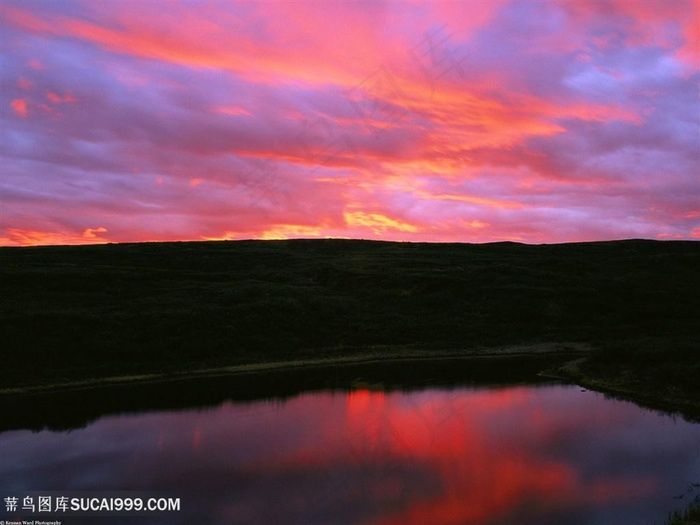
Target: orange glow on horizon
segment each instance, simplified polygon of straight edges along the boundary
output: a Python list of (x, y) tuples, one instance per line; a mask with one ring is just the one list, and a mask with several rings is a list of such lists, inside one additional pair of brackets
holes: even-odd
[(7, 230), (8, 237), (0, 237), (0, 245), (17, 246), (65, 245), (93, 244), (110, 242), (102, 236), (108, 229), (101, 227), (96, 228), (87, 228), (79, 236), (69, 232), (38, 231), (34, 230), (10, 229)]

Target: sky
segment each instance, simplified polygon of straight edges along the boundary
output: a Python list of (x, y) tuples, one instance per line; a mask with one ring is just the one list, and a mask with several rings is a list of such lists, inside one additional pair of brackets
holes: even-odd
[(459, 2), (252, 2), (136, 0), (82, 1), (0, 0), (0, 245), (69, 244), (142, 241), (335, 237), (414, 241), (485, 242), (506, 240), (543, 243), (633, 238), (700, 239), (700, 0), (466, 0)]

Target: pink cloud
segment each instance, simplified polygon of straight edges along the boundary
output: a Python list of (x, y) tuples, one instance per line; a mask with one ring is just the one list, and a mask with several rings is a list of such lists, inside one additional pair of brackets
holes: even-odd
[(24, 77), (20, 77), (17, 82), (18, 87), (23, 90), (28, 90), (32, 89), (33, 85), (33, 83), (28, 79)]
[(217, 2), (201, 2), (196, 10), (175, 2), (165, 11), (158, 2), (117, 3), (98, 9), (85, 1), (41, 10), (19, 1), (2, 4), (3, 30), (8, 36), (7, 116), (0, 154), (8, 175), (0, 183), (2, 243), (56, 236), (69, 242), (107, 238), (117, 241), (219, 238), (357, 237), (438, 241), (483, 241), (508, 239), (541, 242), (637, 237), (694, 238), (697, 227), (699, 151), (696, 88), (699, 72), (694, 56), (698, 2), (538, 2), (507, 0), (495, 2), (412, 4), (239, 4), (229, 9)]
[(76, 98), (72, 94), (68, 93), (62, 94), (56, 93), (52, 91), (46, 91), (46, 98), (50, 103), (55, 104), (71, 103), (71, 104), (76, 102)]
[(20, 117), (25, 118), (28, 116), (28, 105), (26, 99), (15, 99), (11, 101), (10, 105), (13, 111)]

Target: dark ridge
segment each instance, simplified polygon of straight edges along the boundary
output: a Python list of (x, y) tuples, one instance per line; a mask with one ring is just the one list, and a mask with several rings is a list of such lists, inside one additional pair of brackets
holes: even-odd
[(3, 368), (3, 388), (139, 373), (168, 372), (259, 362), (352, 356), (372, 348), (418, 349), (425, 352), (471, 350), (506, 345), (580, 341), (594, 347), (594, 359), (581, 373), (619, 377), (638, 368), (645, 373), (635, 373), (643, 388), (669, 390), (697, 400), (700, 365), (698, 349), (700, 314), (700, 242), (631, 240), (545, 245), (531, 245), (508, 242), (481, 244), (403, 243), (344, 239), (174, 242), (0, 249), (0, 356)]

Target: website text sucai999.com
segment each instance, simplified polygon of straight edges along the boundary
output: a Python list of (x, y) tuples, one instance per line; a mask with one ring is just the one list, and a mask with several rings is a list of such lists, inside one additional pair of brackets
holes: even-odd
[(14, 518), (40, 514), (66, 515), (110, 515), (137, 514), (157, 512), (179, 512), (181, 508), (181, 501), (179, 497), (156, 497), (101, 495), (93, 495), (89, 496), (81, 495), (70, 496), (64, 495), (27, 495), (23, 497), (11, 496), (4, 497), (4, 510), (7, 515), (2, 517), (6, 525)]

